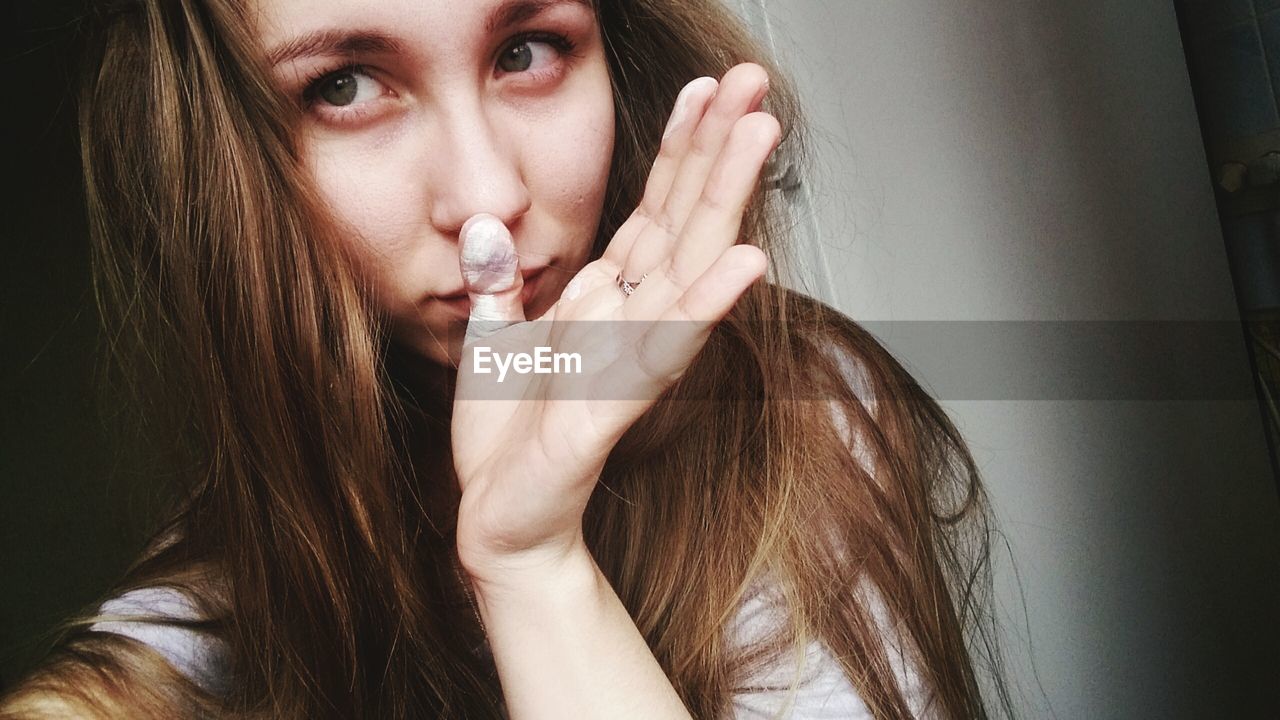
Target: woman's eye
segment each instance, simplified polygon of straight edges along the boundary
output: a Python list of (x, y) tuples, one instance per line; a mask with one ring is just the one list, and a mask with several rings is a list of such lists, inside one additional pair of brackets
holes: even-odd
[(337, 107), (344, 107), (378, 98), (381, 94), (380, 83), (360, 68), (352, 67), (334, 72), (316, 81), (308, 90), (308, 99), (312, 101), (320, 100), (329, 105)]
[(499, 67), (505, 72), (519, 73), (554, 62), (557, 53), (565, 51), (552, 40), (546, 40), (526, 39), (512, 46), (502, 54), (498, 62)]

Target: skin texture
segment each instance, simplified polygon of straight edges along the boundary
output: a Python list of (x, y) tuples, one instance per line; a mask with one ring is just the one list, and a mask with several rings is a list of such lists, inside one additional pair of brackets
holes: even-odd
[[(484, 27), (501, 0), (353, 3), (262, 0), (263, 44), (273, 55), (293, 37), (316, 29), (373, 30), (393, 37), (399, 50), (356, 54), (378, 80), (355, 93), (357, 108), (350, 123), (323, 109), (306, 123), (306, 161), (320, 188), (363, 251), (363, 261), (395, 323), (396, 337), (429, 358), (453, 362), (434, 341), (460, 308), (468, 322), (452, 415), (451, 447), (462, 494), (457, 527), (457, 554), (471, 578), (511, 718), (689, 718), (687, 709), (583, 542), (582, 516), (609, 452), (625, 432), (690, 365), (714, 327), (767, 268), (760, 248), (736, 244), (744, 212), (766, 160), (781, 138), (777, 120), (758, 110), (768, 81), (759, 65), (737, 65), (720, 80), (695, 79), (678, 100), (640, 205), (610, 241), (603, 257), (584, 265), (599, 220), (613, 137), (611, 94), (601, 42), (590, 9), (580, 2), (543, 3), (537, 17), (498, 32)], [(467, 360), (478, 340), (523, 351), (555, 341), (557, 351), (575, 351), (587, 337), (554, 330), (584, 319), (649, 328), (575, 382), (612, 391), (609, 401), (572, 399), (552, 376), (523, 375), (515, 391), (520, 402), (469, 399), (486, 381)], [(577, 43), (576, 58), (557, 57), (551, 47), (525, 47), (546, 75), (494, 72), (491, 62), (508, 48), (510, 32), (558, 29)], [(275, 70), (283, 87), (297, 89), (312, 70), (293, 65)], [(644, 281), (629, 298), (615, 285), (617, 275)], [(524, 281), (548, 264), (559, 269), (546, 283)], [(464, 291), (471, 301), (448, 307), (438, 297)], [(559, 297), (572, 278), (573, 293)]]
[[(487, 15), (502, 4), (493, 0), (378, 0), (259, 0), (256, 23), (268, 54), (315, 29), (378, 33), (395, 40), (399, 48), (306, 56), (281, 62), (271, 71), (282, 91), (302, 99), (308, 79), (355, 61), (366, 68), (352, 77), (357, 85), (355, 100), (340, 106), (317, 97), (305, 113), (303, 153), (318, 187), (350, 234), (392, 320), (395, 339), (438, 364), (457, 364), (444, 348), (449, 322), (467, 319), (467, 300), (444, 303), (438, 297), (463, 293), (459, 235), (464, 223), (479, 212), (493, 214), (512, 232), (523, 273), (545, 269), (526, 303), (530, 318), (545, 312), (586, 261), (601, 215), (614, 137), (612, 94), (601, 38), (590, 7), (572, 2), (558, 4), (519, 24), (486, 31)], [(575, 43), (570, 55), (541, 39), (527, 41), (528, 65), (496, 62), (518, 34), (529, 31), (556, 33)]]

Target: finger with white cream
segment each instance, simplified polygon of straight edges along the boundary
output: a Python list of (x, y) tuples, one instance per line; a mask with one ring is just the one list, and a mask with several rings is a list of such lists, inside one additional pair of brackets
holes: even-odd
[(525, 321), (521, 293), (523, 285), (518, 258), (510, 232), (499, 218), (486, 213), (474, 215), (465, 223), (461, 231), (460, 265), (465, 287), (471, 303), (467, 332), (467, 342), (489, 335), (511, 324)]
[(717, 80), (711, 77), (701, 77), (687, 84), (679, 94), (661, 139), (666, 140), (677, 130), (684, 126), (689, 121), (691, 100), (697, 98), (699, 115), (714, 94), (718, 85)]

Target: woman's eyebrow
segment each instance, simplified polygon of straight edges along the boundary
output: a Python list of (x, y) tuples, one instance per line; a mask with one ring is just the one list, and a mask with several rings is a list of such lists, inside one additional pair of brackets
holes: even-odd
[(402, 48), (401, 43), (392, 37), (380, 33), (367, 31), (353, 32), (345, 30), (329, 29), (310, 32), (299, 36), (279, 45), (268, 53), (268, 67), (274, 67), (285, 62), (303, 57), (343, 55), (362, 53), (381, 53), (392, 54), (400, 52)]
[(485, 23), (486, 32), (493, 32), (531, 19), (554, 7), (564, 5), (576, 5), (592, 9), (592, 0), (509, 0), (491, 11)]
[[(402, 44), (392, 37), (378, 32), (367, 31), (353, 32), (348, 30), (326, 29), (303, 34), (278, 45), (267, 54), (269, 68), (301, 57), (345, 55), (360, 53), (375, 53), (394, 54), (402, 51)], [(491, 33), (534, 18), (557, 6), (570, 5), (592, 8), (592, 0), (507, 0), (490, 12), (484, 24), (487, 33)]]

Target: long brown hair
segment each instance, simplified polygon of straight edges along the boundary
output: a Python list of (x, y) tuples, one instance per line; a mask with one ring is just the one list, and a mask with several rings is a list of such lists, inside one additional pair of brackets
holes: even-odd
[[(113, 360), (110, 386), (126, 390), (138, 434), (166, 463), (177, 505), (115, 593), (164, 584), (191, 594), (205, 619), (188, 624), (225, 640), (233, 683), (223, 698), (207, 694), (130, 638), (89, 630), (94, 614), (75, 620), (47, 662), (10, 698), (9, 713), (39, 693), (55, 693), (114, 717), (503, 717), (501, 689), (455, 566), (452, 534), (459, 493), (448, 462), (447, 410), (418, 400), (398, 370), (397, 352), (332, 219), (298, 164), (293, 108), (271, 87), (244, 7), (235, 0), (123, 0), (103, 6), (81, 94), (80, 128), (97, 292)], [(771, 282), (750, 289), (675, 388), (630, 430), (612, 454), (584, 519), (587, 544), (694, 717), (721, 717), (745, 672), (818, 638), (825, 643), (877, 718), (910, 717), (861, 583), (872, 583), (902, 631), (941, 714), (955, 718), (987, 717), (992, 706), (1009, 707), (996, 672), (996, 696), (984, 703), (978, 667), (999, 666), (989, 619), (988, 508), (973, 460), (945, 412), (867, 332), (824, 304)], [(770, 70), (768, 109), (784, 127), (783, 154), (800, 163), (806, 156), (801, 118), (791, 85), (739, 21), (716, 0), (596, 0), (614, 86), (617, 129), (611, 177), (593, 258), (638, 202), (667, 114), (684, 82), (751, 60)], [(731, 648), (723, 630), (751, 586), (767, 576), (785, 598), (788, 622), (767, 644)], [(787, 268), (788, 219), (775, 193), (760, 191), (744, 220), (742, 237), (769, 252), (775, 273)], [(868, 468), (857, 461), (828, 411), (828, 397), (868, 454)], [(841, 354), (862, 370), (865, 387), (850, 387), (833, 357)]]

